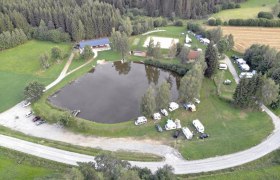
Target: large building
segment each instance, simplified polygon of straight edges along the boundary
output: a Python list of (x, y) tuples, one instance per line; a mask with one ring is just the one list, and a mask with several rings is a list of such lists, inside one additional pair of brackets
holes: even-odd
[(109, 50), (111, 49), (110, 44), (109, 38), (101, 38), (99, 39), (95, 39), (82, 41), (77, 44), (79, 45), (77, 45), (80, 50), (80, 52), (82, 52), (84, 48), (84, 47), (88, 45), (88, 46), (93, 47), (91, 48), (98, 51)]

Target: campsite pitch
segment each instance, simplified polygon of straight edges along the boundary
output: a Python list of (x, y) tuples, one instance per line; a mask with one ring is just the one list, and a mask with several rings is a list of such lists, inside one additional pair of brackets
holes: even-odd
[(175, 44), (179, 42), (179, 39), (175, 38), (158, 37), (155, 36), (149, 36), (144, 43), (143, 47), (147, 47), (149, 44), (151, 37), (154, 41), (154, 42), (155, 47), (157, 43), (160, 43), (161, 48), (164, 49), (169, 49), (170, 45), (171, 46), (174, 42)]

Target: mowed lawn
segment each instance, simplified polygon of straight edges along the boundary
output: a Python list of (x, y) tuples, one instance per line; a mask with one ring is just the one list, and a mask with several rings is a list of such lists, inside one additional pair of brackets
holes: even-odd
[(56, 46), (60, 47), (63, 51), (63, 55), (70, 52), (70, 44), (56, 44), (49, 42), (45, 42), (32, 40), (24, 44), (11, 49), (0, 52), (0, 103), (0, 112), (1, 112), (11, 107), (23, 99), (23, 90), (26, 85), (33, 80), (37, 80), (46, 85), (54, 80), (59, 74), (63, 67), (65, 63), (65, 59), (59, 63), (55, 62), (53, 64), (48, 70), (42, 70), (40, 65), (39, 58), (43, 53), (48, 53), (50, 56), (51, 48)]
[(243, 19), (250, 18), (257, 18), (257, 14), (261, 11), (271, 11), (271, 7), (276, 4), (277, 4), (278, 0), (248, 0), (245, 2), (240, 4), (241, 6), (241, 8), (236, 9), (224, 10), (218, 13), (213, 15), (213, 17), (217, 18), (221, 18), (223, 20), (235, 19), (239, 18)]

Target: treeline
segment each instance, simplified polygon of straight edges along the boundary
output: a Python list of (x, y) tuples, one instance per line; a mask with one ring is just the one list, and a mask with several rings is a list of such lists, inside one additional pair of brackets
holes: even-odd
[(42, 20), (47, 26), (55, 29), (59, 29), (63, 32), (69, 33), (72, 40), (77, 41), (85, 38), (87, 39), (105, 36), (110, 36), (113, 27), (118, 28), (122, 21), (119, 11), (109, 4), (97, 1), (89, 0), (78, 1), (74, 0), (62, 0), (58, 1), (48, 0), (4, 0), (0, 2), (0, 33), (7, 31), (11, 31), (16, 28), (23, 29), (26, 34), (32, 32), (32, 29), (39, 26)]
[(194, 19), (205, 17), (210, 14), (218, 12), (223, 9), (237, 8), (240, 6), (235, 4), (246, 1), (244, 0), (101, 0), (104, 2), (110, 3), (115, 7), (119, 9), (121, 13), (131, 12), (139, 15), (145, 15), (155, 17), (159, 16), (170, 17), (175, 16), (183, 18)]
[(235, 26), (248, 26), (265, 27), (280, 27), (280, 20), (274, 19), (267, 19), (263, 18), (259, 18), (257, 19), (231, 19), (227, 22), (224, 23), (224, 25)]
[(0, 34), (0, 51), (3, 50), (11, 48), (16, 46), (22, 44), (27, 41), (28, 38), (27, 37), (25, 33), (24, 33), (22, 29), (15, 29), (10, 32), (11, 31), (6, 31)]

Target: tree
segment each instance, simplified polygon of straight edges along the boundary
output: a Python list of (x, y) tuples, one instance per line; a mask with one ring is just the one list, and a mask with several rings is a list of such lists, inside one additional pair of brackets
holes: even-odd
[(190, 51), (190, 49), (189, 48), (184, 46), (184, 48), (183, 46), (179, 55), (180, 60), (182, 64), (186, 64), (188, 59), (188, 55)]
[(176, 56), (178, 56), (179, 55), (181, 51), (183, 46), (182, 45), (179, 41), (176, 45), (177, 49), (176, 52)]
[(61, 126), (65, 127), (68, 126), (71, 120), (71, 117), (69, 113), (63, 113), (59, 115), (57, 123), (58, 122)]
[(44, 69), (48, 69), (50, 66), (49, 62), (49, 58), (48, 54), (44, 53), (45, 54), (41, 55), (39, 60), (40, 60), (41, 67)]
[(228, 37), (227, 35), (228, 45), (228, 50), (234, 49), (233, 48), (235, 43), (234, 42), (234, 38), (232, 34), (231, 33)]
[(166, 81), (164, 81), (160, 86), (157, 93), (156, 100), (157, 108), (162, 109), (168, 107), (168, 105), (171, 99), (171, 93), (170, 88), (171, 88), (169, 83)]
[(222, 27), (220, 27), (210, 30), (207, 31), (207, 37), (212, 41), (215, 43), (219, 42), (219, 41), (223, 36), (223, 32), (221, 28)]
[(150, 38), (149, 43), (147, 47), (147, 56), (153, 56), (154, 47), (155, 47), (153, 38)]
[(161, 56), (161, 49), (160, 42), (157, 42), (157, 43), (154, 49), (153, 50), (153, 56), (155, 59), (159, 59)]
[(220, 54), (224, 54), (228, 49), (229, 48), (229, 44), (227, 40), (227, 39), (224, 38), (220, 40), (217, 44), (217, 48)]
[(215, 73), (218, 67), (218, 57), (216, 48), (214, 46), (213, 42), (211, 41), (209, 45), (207, 47), (205, 55), (205, 60), (207, 64), (207, 69), (205, 71), (205, 76), (209, 78), (211, 78)]
[(78, 161), (79, 169), (83, 175), (84, 179), (87, 180), (99, 180), (103, 179), (99, 177), (101, 176), (99, 176), (98, 173), (95, 169), (95, 164), (92, 162), (85, 163), (83, 162), (79, 162)]
[(174, 58), (176, 56), (177, 50), (177, 46), (174, 40), (173, 39), (170, 48), (169, 46), (168, 57), (170, 58)]
[(276, 84), (272, 79), (264, 77), (263, 81), (263, 85), (261, 91), (262, 91), (261, 98), (262, 99), (260, 99), (262, 103), (266, 105), (270, 105), (272, 102), (276, 102), (278, 98), (279, 92), (279, 85), (276, 85)]
[(65, 179), (72, 180), (83, 180), (85, 179), (83, 175), (79, 169), (78, 168), (74, 168), (74, 166), (64, 177)]
[(121, 53), (122, 59), (124, 59), (127, 54), (129, 50), (128, 39), (127, 35), (123, 32), (123, 33), (118, 32), (120, 31), (115, 31), (113, 30), (112, 34), (111, 38), (112, 36), (112, 46), (113, 50), (115, 50)]
[(172, 172), (174, 171), (173, 167), (172, 167), (168, 165), (164, 165), (163, 167), (158, 169), (155, 174), (155, 178), (153, 179), (164, 180), (175, 180), (177, 179), (175, 174)]
[(44, 85), (36, 81), (34, 81), (30, 83), (25, 87), (24, 92), (25, 99), (30, 102), (34, 102), (38, 100), (42, 95), (45, 88)]
[[(117, 179), (126, 180), (141, 180), (139, 176), (137, 171), (124, 169), (125, 170), (122, 170), (119, 178)], [(116, 178), (115, 176), (114, 178)]]
[(122, 23), (122, 27), (123, 31), (128, 35), (126, 36), (130, 36), (131, 35), (133, 30), (131, 22), (129, 17), (127, 17)]
[(179, 99), (184, 102), (189, 102), (193, 101), (194, 98), (199, 98), (200, 91), (201, 89), (204, 71), (204, 63), (199, 60), (198, 61), (198, 62), (194, 64), (194, 65), (191, 70), (187, 72), (185, 76), (181, 79), (180, 83), (179, 94)]
[(276, 69), (275, 69), (272, 74), (271, 78), (275, 81), (276, 84), (280, 85), (280, 67)]
[(51, 55), (52, 59), (57, 60), (62, 58), (62, 51), (59, 47), (55, 47), (51, 49)]
[(154, 112), (156, 108), (156, 102), (154, 94), (154, 89), (150, 86), (147, 90), (143, 97), (142, 98), (141, 104), (140, 107), (141, 113), (145, 116), (150, 117)]
[(83, 50), (82, 54), (81, 54), (83, 59), (88, 60), (92, 58), (94, 54), (93, 53), (92, 48), (90, 46), (86, 45)]

